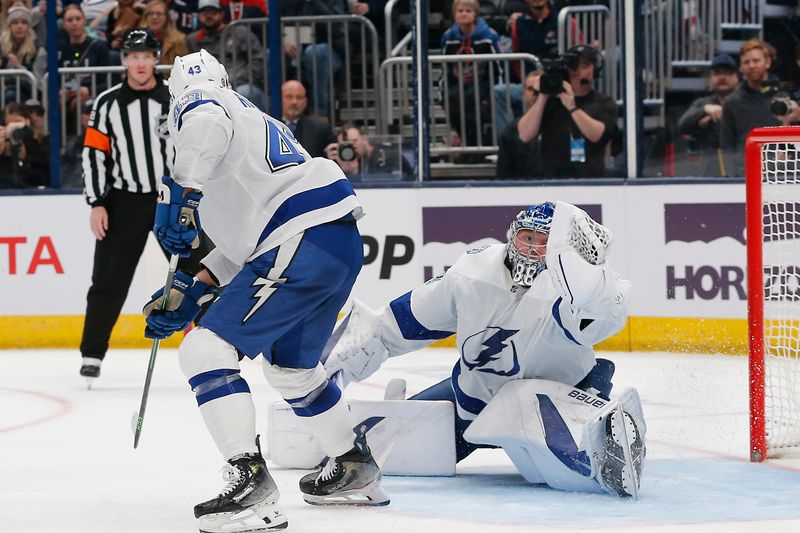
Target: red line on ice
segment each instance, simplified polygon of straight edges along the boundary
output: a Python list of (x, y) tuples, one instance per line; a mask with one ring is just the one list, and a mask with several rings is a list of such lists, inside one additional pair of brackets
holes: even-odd
[(58, 405), (58, 410), (51, 414), (41, 418), (8, 427), (0, 427), (0, 433), (4, 433), (27, 428), (36, 425), (48, 422), (65, 415), (72, 409), (72, 404), (66, 399), (44, 393), (33, 391), (0, 387), (0, 390), (14, 393), (25, 394), (45, 399)]

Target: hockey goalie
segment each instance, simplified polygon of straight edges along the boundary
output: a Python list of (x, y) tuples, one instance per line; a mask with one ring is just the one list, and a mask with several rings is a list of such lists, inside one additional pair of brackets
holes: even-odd
[[(637, 498), (644, 459), (646, 427), (638, 393), (632, 388), (611, 400), (613, 362), (596, 358), (592, 346), (620, 331), (625, 324), (630, 283), (612, 269), (606, 257), (613, 234), (577, 207), (563, 202), (544, 202), (520, 212), (510, 224), (508, 243), (475, 248), (462, 255), (449, 270), (374, 312), (357, 300), (327, 345), (326, 374), (340, 377), (345, 383), (367, 379), (388, 358), (418, 350), (433, 341), (455, 334), (460, 357), (449, 378), (408, 399), (453, 404), (454, 412), (442, 442), (454, 449), (453, 462), (462, 460), (479, 447), (502, 447), (526, 481), (568, 491), (605, 492), (616, 496)], [(401, 443), (403, 431), (395, 430), (379, 446), (371, 436), (373, 447), (393, 448), (393, 455), (421, 455)], [(385, 402), (394, 415), (413, 408), (414, 401)], [(413, 427), (425, 425), (433, 410), (416, 410)], [(386, 418), (387, 409), (372, 401), (373, 419)], [(405, 397), (403, 384), (394, 382), (390, 395)], [(441, 447), (426, 441), (426, 449)], [(394, 473), (413, 473), (394, 467)]]

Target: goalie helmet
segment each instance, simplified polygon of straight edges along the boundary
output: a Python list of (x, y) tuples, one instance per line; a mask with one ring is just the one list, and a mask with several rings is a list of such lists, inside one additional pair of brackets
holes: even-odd
[[(549, 235), (554, 212), (554, 205), (551, 201), (532, 205), (525, 210), (519, 212), (510, 226), (507, 247), (507, 258), (511, 271), (513, 284), (524, 286), (530, 286), (537, 275), (546, 268), (545, 258), (546, 244), (535, 244), (534, 239), (536, 233)], [(524, 230), (530, 230), (534, 234), (527, 234), (528, 238), (522, 239), (519, 233)]]
[(172, 67), (169, 82), (169, 91), (173, 99), (179, 96), (191, 86), (200, 86), (206, 84), (220, 88), (229, 88), (228, 76), (225, 68), (214, 56), (204, 49), (184, 56), (176, 57)]

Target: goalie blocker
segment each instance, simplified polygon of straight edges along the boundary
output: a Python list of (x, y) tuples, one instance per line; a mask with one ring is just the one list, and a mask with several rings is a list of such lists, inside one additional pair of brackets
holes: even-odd
[[(585, 391), (552, 381), (532, 379), (510, 381), (500, 390), (463, 434), (471, 443), (502, 447), (527, 482), (547, 485), (558, 490), (602, 493), (637, 498), (646, 450), (645, 441), (646, 427), (638, 393), (629, 388), (616, 400), (608, 401)], [(351, 401), (354, 418), (361, 421), (353, 430), (359, 433), (365, 431), (374, 455), (386, 475), (454, 475), (456, 459), (453, 434), (454, 417), (452, 403), (444, 401), (407, 401)], [(271, 406), (268, 432), (270, 459), (284, 467), (311, 468), (324, 460), (324, 453), (284, 404), (277, 402)]]

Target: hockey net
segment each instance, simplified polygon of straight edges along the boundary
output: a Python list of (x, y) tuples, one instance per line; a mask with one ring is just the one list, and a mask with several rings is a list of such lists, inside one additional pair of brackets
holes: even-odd
[(750, 399), (750, 455), (752, 461), (761, 461), (769, 457), (777, 457), (790, 450), (794, 453), (800, 445), (800, 126), (753, 129), (746, 140), (748, 296)]

